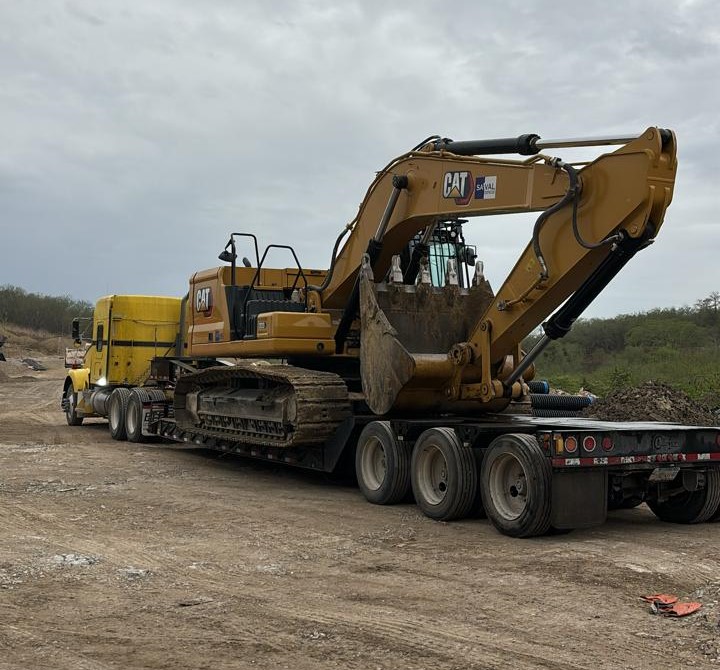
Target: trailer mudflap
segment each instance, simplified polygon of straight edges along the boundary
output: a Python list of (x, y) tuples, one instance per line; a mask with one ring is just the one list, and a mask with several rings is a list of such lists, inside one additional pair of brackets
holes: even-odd
[(605, 522), (607, 514), (608, 482), (607, 473), (604, 469), (578, 471), (554, 471), (552, 478), (552, 493), (551, 526), (560, 529), (583, 528), (601, 524)]

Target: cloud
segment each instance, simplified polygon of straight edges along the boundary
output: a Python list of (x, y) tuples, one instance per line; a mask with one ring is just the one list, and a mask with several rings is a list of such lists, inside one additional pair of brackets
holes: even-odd
[[(231, 229), (256, 232), (264, 243), (293, 243), (306, 266), (326, 267), (336, 233), (354, 215), (375, 170), (431, 133), (465, 139), (537, 133), (549, 138), (639, 131), (656, 123), (678, 131), (681, 165), (675, 197), (657, 244), (637, 258), (599, 300), (591, 315), (689, 303), (720, 287), (713, 250), (717, 244), (714, 199), (720, 94), (715, 86), (720, 58), (716, 9), (711, 1), (655, 3), (625, 1), (622, 13), (597, 0), (587, 2), (417, 3), (356, 2), (200, 2), (161, 0), (151, 3), (74, 0), (6, 5), (0, 35), (0, 122), (5, 133), (0, 160), (0, 206), (3, 216), (0, 250), (0, 281), (47, 293), (66, 293), (91, 300), (108, 291), (182, 295), (191, 272), (214, 265)], [(485, 251), (487, 272), (498, 286), (529, 238), (533, 217), (519, 216), (509, 223), (484, 218), (468, 229), (467, 237)]]

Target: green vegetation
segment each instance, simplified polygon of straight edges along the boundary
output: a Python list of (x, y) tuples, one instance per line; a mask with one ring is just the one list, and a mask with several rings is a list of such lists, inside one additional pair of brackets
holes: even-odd
[[(692, 397), (716, 406), (720, 405), (720, 292), (713, 292), (707, 298), (697, 301), (693, 307), (658, 309), (644, 313), (604, 319), (579, 320), (565, 338), (552, 343), (537, 361), (538, 377), (548, 379), (552, 385), (571, 391), (577, 391), (581, 386), (601, 396), (614, 389), (635, 385), (651, 379), (665, 382), (683, 390)], [(536, 341), (542, 333), (536, 333), (526, 341), (526, 349)]]
[(9, 285), (0, 286), (0, 323), (8, 323), (36, 330), (40, 330), (57, 335), (69, 335), (71, 330), (71, 320), (77, 316), (88, 317), (92, 316), (93, 306), (88, 302), (75, 300), (68, 296), (56, 297), (28, 292), (21, 288)]

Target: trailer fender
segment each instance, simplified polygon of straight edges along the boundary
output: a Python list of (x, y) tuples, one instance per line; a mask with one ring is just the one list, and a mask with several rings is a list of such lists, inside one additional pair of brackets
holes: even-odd
[(601, 524), (605, 522), (607, 514), (608, 484), (607, 472), (603, 469), (580, 471), (554, 471), (552, 477), (552, 500), (551, 525), (555, 528), (560, 529), (583, 528)]

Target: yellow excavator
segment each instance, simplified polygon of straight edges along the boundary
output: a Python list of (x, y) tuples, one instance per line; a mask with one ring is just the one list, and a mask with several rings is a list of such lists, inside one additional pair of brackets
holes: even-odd
[[(432, 138), (384, 167), (371, 185), (356, 217), (337, 240), (328, 273), (304, 272), (295, 258), (297, 269), (267, 270), (264, 265), (269, 248), (253, 268), (235, 267), (235, 234), (221, 256), (232, 265), (194, 275), (190, 283), (190, 321), (182, 353), (192, 357), (284, 358), (343, 378), (346, 369), (361, 380), (363, 396), (373, 413), (497, 411), (525, 393), (523, 379), (532, 379), (532, 362), (548, 342), (567, 332), (575, 319), (636, 251), (653, 242), (672, 197), (676, 168), (675, 138), (671, 132), (651, 127), (639, 137), (544, 141), (534, 134), (506, 140), (461, 142)], [(495, 296), (477, 266), (471, 282), (461, 283), (458, 269), (463, 253), (461, 226), (471, 217), (541, 210), (530, 243)], [(581, 146), (622, 142), (621, 148), (579, 168), (539, 152), (556, 146)], [(524, 338), (570, 297), (569, 303), (545, 325), (546, 336), (527, 357), (519, 349)], [(435, 251), (445, 243), (447, 267), (435, 269), (435, 285), (429, 269), (431, 242)], [(488, 154), (515, 152), (532, 156), (523, 161), (486, 158)], [(349, 238), (338, 252), (344, 234)]]
[[(602, 522), (610, 500), (646, 499), (661, 518), (694, 523), (716, 517), (720, 506), (720, 441), (715, 430), (653, 424), (630, 428), (578, 419), (538, 418), (516, 411), (530, 395), (535, 361), (548, 343), (562, 335), (635, 253), (653, 243), (672, 198), (677, 166), (675, 135), (669, 130), (651, 127), (639, 135), (551, 140), (532, 134), (497, 140), (459, 141), (431, 136), (378, 171), (355, 217), (336, 238), (328, 271), (303, 269), (291, 246), (270, 244), (261, 256), (253, 233), (233, 233), (220, 256), (225, 265), (194, 274), (180, 308), (174, 350), (153, 358), (147, 378), (100, 388), (91, 379), (66, 381), (64, 406), (76, 417), (107, 414), (114, 435), (140, 441), (155, 436), (331, 472), (345, 459), (353, 462), (360, 487), (368, 501), (386, 505), (413, 496), (425, 515), (446, 521), (483, 509), (503, 534), (526, 536)], [(539, 211), (529, 242), (497, 293), (490, 288), (475, 249), (464, 241), (464, 228), (473, 217)], [(574, 164), (548, 154), (549, 149), (613, 145), (619, 147), (587, 163)], [(520, 347), (525, 337), (541, 324), (545, 334), (528, 353)], [(280, 269), (267, 266), (269, 254), (293, 257), (293, 267)], [(238, 244), (246, 241), (255, 258), (238, 260)], [(667, 455), (668, 468), (655, 466), (658, 454)]]

